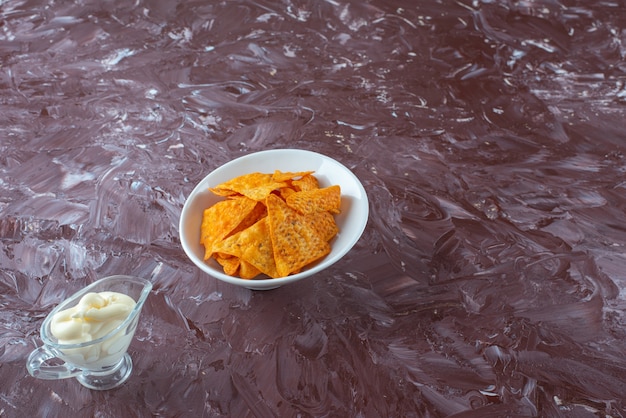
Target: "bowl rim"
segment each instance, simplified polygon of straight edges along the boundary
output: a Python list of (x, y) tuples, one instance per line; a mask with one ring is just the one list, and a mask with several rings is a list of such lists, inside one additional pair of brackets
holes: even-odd
[[(356, 175), (343, 164), (331, 157), (317, 152), (294, 148), (280, 148), (249, 153), (224, 163), (211, 171), (199, 181), (186, 198), (179, 219), (179, 236), (183, 249), (187, 256), (194, 265), (213, 278), (232, 284), (255, 290), (268, 290), (292, 283), (313, 275), (333, 265), (347, 254), (351, 250), (361, 237), (369, 218), (369, 202), (365, 189)], [(317, 263), (303, 271), (289, 276), (278, 278), (246, 279), (227, 275), (211, 266), (197, 256), (190, 246), (185, 231), (185, 224), (193, 199), (206, 189), (210, 179), (236, 165), (241, 164), (250, 159), (256, 159), (272, 155), (277, 156), (283, 154), (290, 155), (297, 154), (303, 157), (314, 157), (320, 160), (334, 165), (347, 175), (357, 189), (361, 206), (360, 210), (363, 214), (361, 222), (356, 224), (355, 232), (341, 249), (333, 254), (332, 251)]]

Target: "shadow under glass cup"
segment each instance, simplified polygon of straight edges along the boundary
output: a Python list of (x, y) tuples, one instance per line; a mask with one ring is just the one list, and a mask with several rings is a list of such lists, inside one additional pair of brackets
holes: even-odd
[[(152, 288), (152, 284), (147, 280), (132, 276), (116, 275), (103, 278), (82, 289), (62, 302), (49, 313), (42, 324), (40, 332), (43, 345), (32, 352), (27, 361), (27, 369), (32, 376), (40, 379), (53, 380), (75, 377), (85, 387), (96, 390), (107, 390), (117, 387), (127, 380), (132, 371), (132, 360), (127, 351), (136, 330), (141, 310)], [(61, 344), (51, 332), (52, 319), (57, 313), (76, 306), (85, 294), (101, 292), (116, 292), (130, 296), (136, 303), (130, 313), (120, 324), (105, 335), (91, 341), (72, 344)]]

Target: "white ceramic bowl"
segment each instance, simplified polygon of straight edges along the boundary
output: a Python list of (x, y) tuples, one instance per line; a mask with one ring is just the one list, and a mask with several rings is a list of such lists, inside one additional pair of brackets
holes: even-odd
[[(196, 266), (211, 276), (225, 282), (255, 290), (268, 290), (292, 283), (320, 272), (338, 261), (351, 249), (361, 236), (368, 220), (369, 206), (366, 192), (357, 177), (347, 168), (332, 158), (310, 151), (295, 149), (276, 149), (249, 154), (226, 163), (209, 174), (196, 186), (188, 197), (183, 207), (180, 219), (179, 230), (182, 247), (187, 255)], [(200, 229), (204, 210), (223, 198), (213, 194), (209, 189), (240, 175), (256, 172), (273, 173), (276, 169), (284, 172), (313, 171), (322, 188), (336, 184), (341, 187), (341, 213), (335, 217), (339, 232), (330, 243), (331, 251), (328, 255), (307, 267), (299, 273), (281, 278), (269, 278), (265, 276), (250, 280), (243, 279), (226, 275), (219, 264), (212, 259), (204, 261), (204, 248), (200, 241)]]

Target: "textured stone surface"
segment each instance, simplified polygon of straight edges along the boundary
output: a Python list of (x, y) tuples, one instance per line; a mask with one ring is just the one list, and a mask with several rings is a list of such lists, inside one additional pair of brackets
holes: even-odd
[[(43, 416), (102, 417), (133, 416), (280, 416), (379, 417), (626, 416), (626, 176), (625, 147), (626, 13), (621, 2), (555, 1), (317, 1), (178, 1), (174, 0), (40, 1), (0, 1), (0, 409), (0, 417)], [(209, 171), (234, 158), (258, 150), (288, 147), (308, 149), (328, 154), (352, 169), (366, 187), (372, 208), (368, 228), (353, 250), (329, 270), (299, 283), (262, 293), (234, 287), (200, 273), (186, 258), (178, 242), (178, 217), (187, 194)], [(130, 350), (135, 369), (127, 384), (114, 391), (93, 393), (73, 380), (41, 381), (27, 375), (25, 358), (39, 343), (39, 325), (55, 304), (89, 282), (109, 274), (134, 274), (155, 283)]]

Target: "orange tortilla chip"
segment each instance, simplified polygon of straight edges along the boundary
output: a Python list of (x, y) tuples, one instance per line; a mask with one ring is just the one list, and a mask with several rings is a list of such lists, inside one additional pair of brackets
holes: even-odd
[(320, 211), (328, 211), (332, 213), (339, 213), (341, 201), (340, 186), (336, 185), (320, 189), (297, 192), (287, 197), (286, 201), (288, 205), (302, 214), (307, 214)]
[(287, 276), (293, 272), (326, 255), (330, 252), (330, 246), (310, 225), (304, 217), (275, 195), (269, 195), (266, 201), (268, 212), (268, 218), (272, 245), (277, 272), (279, 277)]
[(285, 186), (285, 182), (279, 182), (272, 180), (272, 174), (259, 173), (258, 172), (239, 176), (210, 189), (214, 193), (221, 196), (230, 196), (240, 194), (256, 201), (262, 201), (273, 191)]
[(230, 255), (217, 253), (213, 255), (216, 260), (224, 269), (224, 273), (228, 275), (233, 276), (237, 274), (240, 266), (240, 259)]
[(240, 261), (239, 276), (244, 279), (252, 279), (261, 274), (261, 271), (255, 267), (255, 266), (248, 262), (242, 259)]
[(279, 170), (275, 170), (274, 174), (272, 176), (272, 180), (276, 182), (286, 182), (286, 181), (294, 179), (298, 177), (302, 177), (308, 175), (309, 175), (314, 172), (313, 171), (291, 172), (282, 172)]
[(233, 235), (251, 226), (261, 219), (267, 215), (267, 210), (263, 202), (258, 202), (254, 208), (239, 224), (236, 228), (232, 231), (227, 236)]
[(205, 248), (205, 254), (204, 259), (206, 260), (210, 258), (213, 252), (213, 244), (221, 240), (234, 230), (239, 224), (256, 206), (256, 201), (244, 197), (239, 197), (218, 202), (209, 208), (204, 210), (201, 228), (201, 242)]
[(297, 191), (307, 191), (319, 189), (319, 184), (317, 178), (310, 174), (304, 176), (299, 180), (292, 180), (292, 184)]
[(281, 200), (286, 200), (288, 196), (294, 193), (297, 193), (297, 191), (290, 187), (284, 187), (280, 189), (279, 188), (278, 195), (283, 199)]
[(330, 253), (330, 242), (339, 231), (333, 215), (340, 212), (341, 197), (339, 185), (321, 188), (312, 171), (292, 172), (283, 172), (276, 170), (273, 174), (253, 173), (237, 177), (210, 189), (213, 193), (227, 198), (204, 211), (201, 229), (201, 241), (205, 248), (205, 260), (212, 257), (222, 266), (225, 274), (250, 280), (262, 274), (274, 278), (285, 277), (299, 272), (313, 262)]
[(326, 211), (321, 212), (315, 212), (305, 215), (304, 215), (311, 228), (315, 230), (325, 241), (329, 241), (337, 234), (339, 230), (333, 215)]
[(224, 253), (233, 255), (257, 268), (259, 271), (271, 277), (278, 277), (275, 263), (269, 226), (267, 216), (250, 227), (215, 244), (214, 248), (216, 252)]

